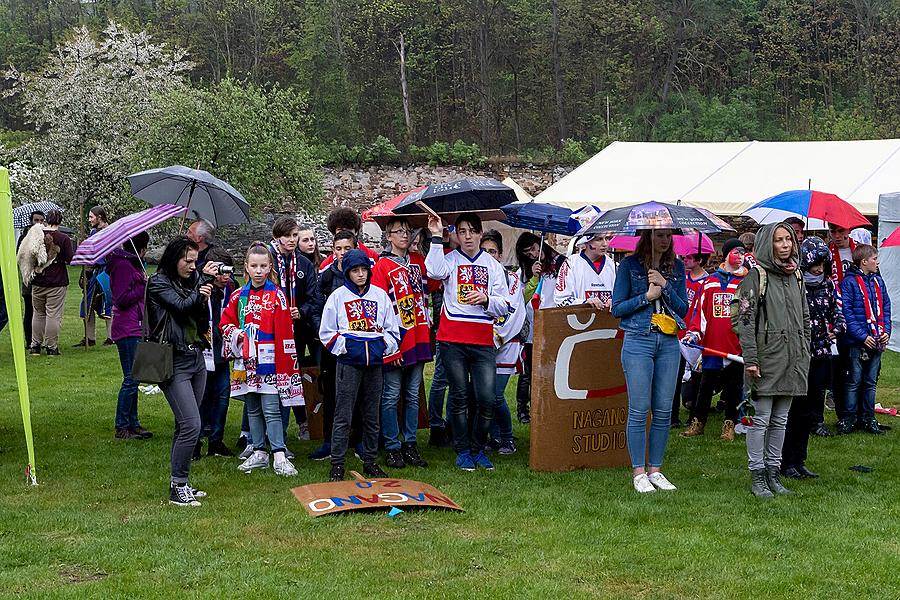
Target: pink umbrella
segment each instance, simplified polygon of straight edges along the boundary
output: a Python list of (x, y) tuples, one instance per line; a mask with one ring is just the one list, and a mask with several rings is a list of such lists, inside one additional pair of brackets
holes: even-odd
[(89, 237), (79, 245), (71, 262), (74, 265), (92, 265), (134, 236), (170, 218), (184, 215), (188, 209), (184, 206), (178, 206), (170, 204), (160, 204), (117, 220), (102, 230)]
[[(701, 239), (698, 241), (697, 233), (685, 235), (673, 235), (674, 252), (680, 256), (698, 254), (698, 243), (699, 241), (700, 253), (713, 253), (714, 249), (713, 242), (707, 235), (700, 233)], [(614, 249), (630, 251), (634, 251), (640, 238), (637, 236), (615, 236), (610, 242), (609, 246)]]

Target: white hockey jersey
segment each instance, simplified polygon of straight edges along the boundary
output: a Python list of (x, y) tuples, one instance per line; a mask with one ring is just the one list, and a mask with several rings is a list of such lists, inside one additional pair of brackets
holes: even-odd
[(576, 305), (584, 303), (590, 298), (598, 298), (605, 303), (610, 303), (615, 282), (616, 272), (616, 266), (614, 260), (604, 255), (597, 263), (593, 262), (583, 252), (568, 257), (559, 272), (555, 294), (555, 306), (562, 306)]
[[(457, 248), (445, 255), (440, 240), (436, 239), (432, 244), (425, 261), (427, 276), (443, 283), (443, 308), (437, 336), (438, 341), (487, 346), (493, 345), (493, 329), (494, 319), (505, 316), (509, 312), (507, 279), (505, 270), (502, 265), (488, 254), (480, 250), (471, 258)], [(488, 297), (487, 307), (466, 304), (463, 300), (467, 291), (480, 291)]]

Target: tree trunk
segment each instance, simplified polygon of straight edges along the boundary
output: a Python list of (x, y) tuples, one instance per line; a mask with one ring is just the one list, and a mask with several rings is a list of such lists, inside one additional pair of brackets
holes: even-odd
[(400, 63), (400, 80), (407, 139), (407, 144), (412, 143), (414, 139), (413, 135), (414, 133), (410, 113), (410, 105), (408, 85), (406, 70), (406, 48), (404, 34), (400, 31), (399, 43), (393, 43), (399, 55)]
[(478, 44), (477, 42), (480, 82), (480, 115), (482, 147), (488, 149), (492, 148), (491, 129), (491, 90), (488, 59), (489, 28), (488, 11), (485, 2), (479, 2), (479, 13), (483, 16), (478, 29)]
[(559, 147), (561, 140), (568, 138), (568, 134), (563, 109), (563, 88), (561, 70), (561, 60), (559, 48), (559, 4), (558, 0), (552, 0), (551, 4), (552, 16), (551, 49), (553, 74), (557, 117), (558, 135), (556, 146)]

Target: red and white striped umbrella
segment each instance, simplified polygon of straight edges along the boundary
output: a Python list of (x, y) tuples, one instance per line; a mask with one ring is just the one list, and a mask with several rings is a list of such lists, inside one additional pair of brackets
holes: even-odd
[(161, 204), (127, 216), (117, 220), (88, 238), (79, 245), (70, 264), (77, 265), (93, 265), (134, 236), (149, 229), (154, 226), (171, 218), (183, 216), (187, 210), (187, 206), (178, 206), (170, 204)]

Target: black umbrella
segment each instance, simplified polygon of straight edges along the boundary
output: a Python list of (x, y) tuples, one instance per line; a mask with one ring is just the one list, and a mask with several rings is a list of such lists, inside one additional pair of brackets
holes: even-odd
[(488, 178), (467, 178), (450, 182), (431, 184), (423, 189), (412, 192), (392, 209), (395, 214), (414, 214), (423, 212), (450, 213), (490, 211), (496, 215), (498, 209), (517, 200), (514, 190), (501, 182)]
[(248, 223), (250, 206), (243, 196), (229, 184), (215, 177), (206, 171), (176, 165), (168, 167), (153, 169), (130, 175), (129, 179), (132, 195), (146, 201), (151, 205), (172, 204), (188, 207), (188, 213), (204, 219), (215, 225), (242, 223)]

